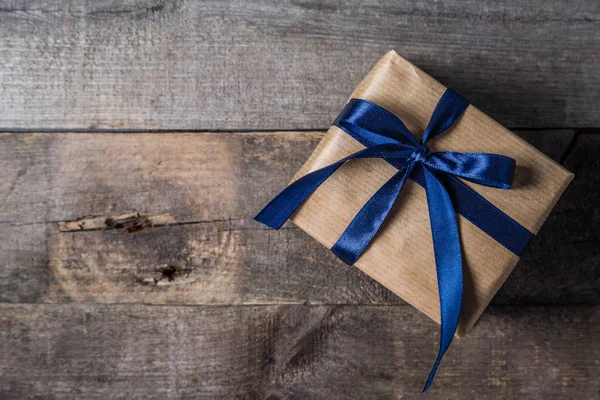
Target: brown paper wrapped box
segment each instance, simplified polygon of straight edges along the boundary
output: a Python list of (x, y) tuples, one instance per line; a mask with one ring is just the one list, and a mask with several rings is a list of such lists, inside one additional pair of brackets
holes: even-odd
[[(501, 190), (462, 181), (531, 232), (536, 233), (573, 177), (571, 173), (470, 104), (460, 120), (446, 133), (430, 143), (431, 151), (482, 152), (499, 154), (516, 159), (516, 170), (512, 190)], [(408, 179), (384, 225), (354, 265), (431, 318), (439, 323), (440, 314), (436, 272), (425, 189)], [(362, 159), (346, 163), (320, 186), (291, 218), (295, 224), (325, 246), (331, 248), (356, 214), (367, 201), (397, 170), (383, 159)], [(397, 115), (415, 136), (420, 138), (438, 101), (446, 88), (440, 83), (391, 50), (380, 60), (352, 94), (350, 98), (359, 98), (373, 102)], [(518, 262), (519, 258), (459, 214), (458, 221), (463, 252), (464, 296), (457, 336), (462, 336), (472, 327)], [(365, 147), (336, 126), (332, 125), (313, 153), (293, 179), (298, 178), (313, 170), (322, 168)]]

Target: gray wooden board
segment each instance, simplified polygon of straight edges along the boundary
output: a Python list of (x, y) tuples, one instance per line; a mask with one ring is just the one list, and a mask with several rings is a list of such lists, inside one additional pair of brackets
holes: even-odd
[[(290, 179), (323, 135), (319, 132), (274, 132), (268, 133), (136, 134), (4, 134), (0, 136), (0, 198), (4, 199), (0, 214), (0, 300), (7, 302), (126, 302), (160, 304), (259, 304), (300, 303), (341, 304), (400, 304), (401, 300), (356, 269), (343, 264), (326, 249), (289, 223), (280, 231), (271, 231), (250, 219)], [(534, 242), (494, 301), (498, 303), (545, 304), (598, 304), (600, 299), (598, 261), (599, 203), (596, 173), (600, 167), (596, 156), (600, 150), (600, 136), (578, 135), (574, 143), (572, 131), (555, 130), (519, 133), (555, 159), (563, 159), (577, 177)]]
[(509, 127), (558, 128), (594, 127), (600, 124), (598, 100), (600, 84), (600, 12), (598, 2), (586, 0), (484, 1), (477, 0), (429, 1), (286, 1), (272, 0), (254, 1), (116, 0), (94, 1), (68, 0), (0, 0), (0, 128), (111, 129), (324, 129), (330, 124), (351, 92), (380, 56), (392, 48), (471, 100), (473, 104)]
[[(136, 398), (271, 399), (368, 399), (424, 398), (421, 390), (437, 351), (439, 337), (437, 325), (409, 306), (246, 306), (212, 307), (117, 305), (1, 305), (0, 309), (0, 396), (4, 399)], [(445, 399), (590, 399), (598, 397), (600, 382), (597, 378), (600, 355), (600, 310), (596, 307), (532, 307), (518, 308), (494, 306), (490, 308), (469, 336), (455, 341), (440, 366), (435, 383), (425, 397)]]

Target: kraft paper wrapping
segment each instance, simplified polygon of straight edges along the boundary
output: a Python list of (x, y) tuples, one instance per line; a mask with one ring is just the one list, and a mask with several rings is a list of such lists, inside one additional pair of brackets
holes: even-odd
[[(574, 175), (474, 107), (470, 105), (459, 122), (443, 135), (429, 143), (431, 151), (481, 152), (501, 154), (515, 159), (517, 166), (512, 190), (502, 190), (482, 186), (462, 180), (467, 185), (533, 233), (537, 232)], [(437, 322), (440, 321), (439, 299), (431, 233), (425, 189), (408, 179), (383, 226), (356, 263), (358, 268)], [(347, 162), (318, 188), (291, 218), (295, 224), (325, 246), (331, 248), (356, 214), (367, 201), (397, 170), (382, 159), (364, 159)], [(420, 138), (440, 97), (446, 89), (443, 85), (391, 50), (380, 60), (352, 94), (350, 98), (361, 98), (375, 103), (392, 112), (401, 119), (414, 135)], [(459, 214), (458, 219), (463, 255), (464, 296), (461, 317), (456, 336), (463, 336), (475, 323), (520, 259)], [(321, 168), (365, 147), (336, 126), (332, 125), (311, 156), (293, 179), (298, 178), (313, 170)]]

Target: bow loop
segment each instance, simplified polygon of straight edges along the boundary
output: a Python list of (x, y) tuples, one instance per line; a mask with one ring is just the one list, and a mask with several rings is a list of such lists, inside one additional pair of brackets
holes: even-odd
[[(352, 98), (346, 105), (336, 119), (333, 124), (341, 128), (348, 133), (350, 131), (358, 133), (362, 144), (368, 147), (374, 143), (381, 144), (401, 144), (413, 146), (417, 146), (418, 142), (401, 120), (392, 113), (385, 109), (375, 104), (365, 100)], [(377, 126), (376, 132), (372, 127)]]
[(483, 185), (503, 189), (510, 189), (512, 184), (515, 167), (515, 161), (511, 158), (495, 154), (481, 153), (436, 152), (424, 162), (426, 166), (441, 172), (460, 177), (472, 182)]
[(457, 93), (449, 89), (447, 89), (442, 96), (436, 106), (433, 112), (430, 120), (423, 134), (421, 141), (424, 144), (445, 132), (459, 120), (469, 105), (468, 101)]

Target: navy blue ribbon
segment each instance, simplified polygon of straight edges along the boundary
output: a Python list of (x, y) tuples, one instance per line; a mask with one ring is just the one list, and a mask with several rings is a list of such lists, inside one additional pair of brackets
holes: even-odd
[(366, 202), (330, 250), (348, 264), (354, 264), (371, 241), (388, 215), (407, 178), (411, 178), (426, 189), (439, 290), (441, 323), (440, 349), (424, 389), (429, 389), (441, 359), (451, 343), (459, 321), (463, 294), (462, 261), (461, 248), (456, 211), (516, 255), (520, 256), (533, 234), (460, 181), (457, 177), (482, 185), (510, 190), (514, 174), (515, 161), (507, 156), (484, 153), (430, 152), (426, 143), (450, 129), (461, 117), (470, 103), (448, 88), (440, 99), (419, 143), (398, 117), (376, 104), (360, 99), (351, 99), (333, 123), (367, 147), (324, 168), (311, 172), (292, 183), (274, 198), (254, 219), (277, 230), (313, 192), (343, 164), (354, 159), (371, 158), (384, 159), (399, 170)]

